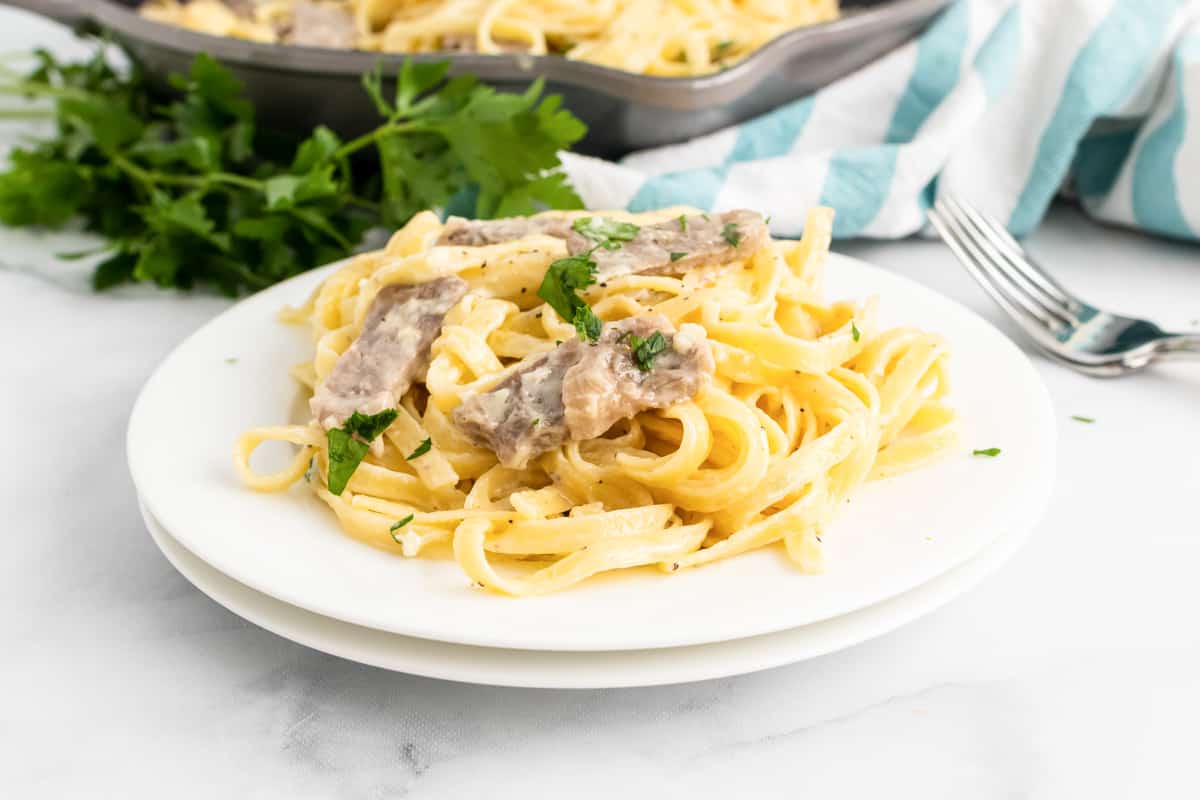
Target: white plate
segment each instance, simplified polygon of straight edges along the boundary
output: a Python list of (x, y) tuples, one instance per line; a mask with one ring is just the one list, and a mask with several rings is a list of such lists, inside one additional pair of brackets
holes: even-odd
[(702, 644), (779, 631), (850, 613), (914, 588), (968, 560), (1004, 532), (1029, 529), (1042, 514), (1054, 475), (1055, 426), (1048, 394), (1026, 357), (1005, 337), (967, 309), (911, 281), (846, 257), (833, 257), (827, 273), (830, 298), (879, 296), (884, 323), (914, 323), (946, 335), (952, 346), (953, 400), (967, 422), (966, 447), (1002, 447), (999, 458), (972, 458), (968, 452), (923, 470), (863, 487), (826, 536), (826, 574), (800, 576), (775, 547), (669, 577), (652, 570), (597, 579), (555, 596), (514, 600), (474, 590), (453, 561), (395, 557), (342, 535), (333, 515), (301, 485), (284, 494), (260, 494), (243, 488), (230, 465), (233, 442), (248, 427), (286, 421), (299, 396), (287, 367), (311, 356), (308, 332), (275, 322), (280, 306), (300, 303), (332, 267), (303, 275), (246, 299), (198, 330), (166, 359), (143, 388), (131, 416), (127, 446), (133, 480), (150, 511), (190, 551), (235, 580), (280, 600), (329, 617), (390, 632), (453, 643), (541, 650), (627, 650)]
[(849, 647), (888, 632), (934, 610), (970, 588), (1004, 563), (1028, 537), (1029, 528), (1016, 528), (1000, 536), (969, 561), (918, 587), (865, 609), (795, 629), (713, 644), (642, 650), (583, 652), (552, 652), (457, 645), (398, 635), (335, 620), (288, 605), (233, 580), (190, 553), (155, 521), (142, 504), (142, 513), (151, 535), (168, 560), (197, 588), (237, 615), (276, 634), (309, 647), (353, 661), (400, 672), (450, 680), (491, 685), (562, 689), (590, 689), (661, 685), (727, 677), (794, 663)]

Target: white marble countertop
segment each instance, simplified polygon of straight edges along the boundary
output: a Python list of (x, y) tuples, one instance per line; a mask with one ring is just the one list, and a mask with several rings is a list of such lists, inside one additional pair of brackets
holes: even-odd
[[(0, 230), (0, 323), (4, 346), (0, 418), (7, 422), (0, 480), (5, 535), (0, 570), (0, 686), (0, 784), (6, 797), (347, 798), (713, 797), (1138, 798), (1200, 796), (1194, 762), (1200, 708), (1200, 365), (1176, 365), (1114, 382), (1087, 379), (1036, 358), (1059, 413), (1059, 474), (1051, 509), (1028, 544), (1000, 572), (947, 607), (890, 635), (830, 656), (739, 678), (644, 690), (544, 691), (476, 687), (390, 673), (313, 652), (245, 623), (194, 589), (161, 556), (141, 524), (123, 453), (125, 423), (135, 394), (156, 363), (182, 338), (227, 305), (227, 300), (133, 287), (94, 296), (76, 270), (48, 264), (49, 242), (25, 233)], [(1152, 315), (1177, 328), (1200, 328), (1200, 249), (1099, 228), (1069, 209), (1057, 209), (1031, 245), (1064, 281), (1098, 303)], [(1013, 332), (939, 243), (847, 243), (838, 248), (934, 286)], [(1091, 426), (1070, 421), (1072, 413), (1096, 418)]]

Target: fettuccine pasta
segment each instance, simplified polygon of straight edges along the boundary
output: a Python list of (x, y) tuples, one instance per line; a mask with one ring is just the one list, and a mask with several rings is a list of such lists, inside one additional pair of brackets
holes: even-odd
[(838, 16), (838, 0), (153, 0), (142, 7), (142, 13), (151, 19), (209, 34), (269, 42), (404, 53), (461, 50), (484, 53), (523, 52), (538, 55), (551, 53), (636, 73), (667, 76), (699, 75), (730, 65), (788, 30), (833, 20)]
[[(323, 282), (303, 308), (285, 310), (283, 320), (310, 327), (314, 356), (292, 372), (308, 391), (320, 384), (360, 332), (371, 304), (383, 287), (457, 276), (470, 288), (448, 312), (432, 346), (427, 371), (400, 400), (397, 417), (376, 441), (339, 496), (328, 488), (329, 446), (318, 420), (251, 430), (236, 444), (235, 467), (249, 488), (280, 492), (304, 478), (330, 508), (346, 534), (399, 557), (453, 557), (472, 582), (499, 593), (521, 596), (559, 591), (601, 572), (653, 565), (669, 574), (765, 547), (778, 547), (803, 573), (822, 570), (822, 541), (840, 505), (865, 481), (917, 468), (956, 448), (956, 415), (947, 402), (947, 346), (939, 337), (909, 327), (881, 329), (873, 301), (828, 303), (821, 297), (823, 271), (830, 240), (832, 210), (811, 210), (801, 241), (771, 241), (744, 257), (681, 275), (629, 274), (589, 286), (581, 295), (605, 325), (646, 314), (659, 314), (675, 326), (702, 327), (716, 365), (710, 379), (692, 399), (622, 420), (598, 438), (567, 442), (517, 468), (502, 466), (494, 453), (471, 442), (451, 419), (465, 399), (494, 387), (519, 359), (553, 350), (577, 333), (536, 294), (550, 265), (568, 254), (563, 240), (540, 234), (478, 247), (437, 246), (444, 225), (434, 213), (420, 213), (392, 237), (385, 249), (357, 256)], [(266, 440), (283, 440), (299, 448), (290, 464), (277, 474), (259, 475), (249, 464), (254, 447)], [(605, 218), (647, 225), (680, 218), (685, 208), (643, 213), (603, 212)], [(600, 212), (548, 212), (544, 217), (573, 219)]]

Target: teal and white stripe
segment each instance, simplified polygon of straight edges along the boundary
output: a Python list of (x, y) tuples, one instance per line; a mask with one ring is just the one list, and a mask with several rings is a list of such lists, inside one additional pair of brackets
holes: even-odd
[(1071, 185), (1089, 212), (1105, 220), (1185, 239), (1200, 239), (1200, 1), (1173, 0), (957, 0), (916, 40), (823, 90), (742, 125), (683, 144), (634, 154), (618, 165), (572, 156), (566, 165), (590, 206), (642, 210), (681, 203), (712, 210), (751, 206), (769, 212), (777, 235), (799, 235), (807, 207), (820, 203), (836, 208), (835, 236), (899, 237), (921, 231), (934, 190), (952, 191), (1006, 221), (1017, 235), (1032, 231), (1059, 190)]

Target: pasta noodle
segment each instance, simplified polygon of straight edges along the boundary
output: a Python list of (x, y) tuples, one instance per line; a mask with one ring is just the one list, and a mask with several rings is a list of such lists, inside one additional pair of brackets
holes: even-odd
[[(535, 595), (563, 589), (600, 572), (651, 565), (671, 573), (776, 544), (806, 573), (822, 569), (821, 542), (840, 504), (868, 479), (894, 475), (932, 461), (957, 447), (957, 418), (947, 402), (947, 346), (939, 337), (910, 328), (880, 329), (873, 300), (860, 304), (822, 301), (822, 274), (830, 240), (832, 210), (812, 209), (800, 241), (770, 241), (747, 258), (676, 277), (635, 273), (590, 286), (582, 296), (605, 323), (650, 312), (703, 327), (716, 360), (714, 377), (693, 399), (620, 422), (599, 438), (565, 443), (516, 470), (500, 465), (492, 452), (472, 445), (449, 418), (464, 396), (495, 386), (515, 359), (552, 350), (576, 331), (538, 298), (537, 289), (551, 262), (567, 255), (565, 241), (540, 234), (482, 247), (434, 246), (444, 226), (435, 214), (423, 212), (398, 231), (383, 250), (358, 256), (325, 280), (302, 308), (286, 310), (285, 320), (310, 326), (315, 344), (313, 359), (292, 371), (309, 390), (329, 374), (337, 358), (357, 336), (372, 300), (383, 286), (457, 274), (471, 288), (449, 312), (433, 345), (427, 375), (403, 397), (397, 417), (337, 496), (327, 489), (328, 444), (317, 421), (249, 430), (235, 446), (235, 466), (249, 488), (278, 492), (301, 480), (311, 459), (308, 481), (349, 535), (383, 550), (413, 558), (449, 549), (467, 576), (482, 587), (510, 595)], [(253, 449), (267, 439), (289, 442), (300, 448), (287, 469), (260, 476), (249, 466)], [(605, 211), (605, 217), (646, 225), (679, 217), (682, 208), (636, 215)], [(432, 447), (418, 459), (406, 457), (427, 437)], [(576, 218), (586, 212), (548, 212), (546, 216)]]
[[(151, 19), (209, 34), (269, 42), (289, 42), (388, 52), (427, 52), (445, 50), (468, 50), (487, 53), (520, 51), (538, 55), (550, 53), (631, 72), (664, 76), (699, 75), (730, 65), (788, 30), (833, 20), (838, 16), (838, 0), (318, 0), (152, 0), (141, 9)], [(344, 17), (345, 33), (330, 30), (335, 16), (323, 31), (298, 34), (292, 24), (300, 6), (319, 6)]]

